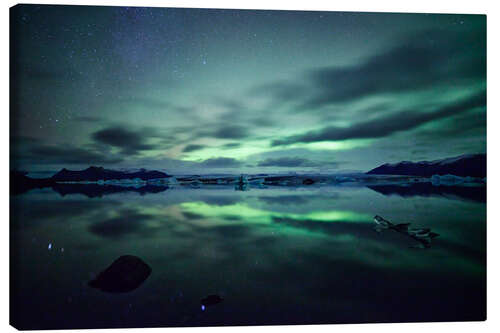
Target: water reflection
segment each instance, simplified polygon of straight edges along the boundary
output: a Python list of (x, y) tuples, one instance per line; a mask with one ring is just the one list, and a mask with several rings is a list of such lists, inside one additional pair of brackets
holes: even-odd
[[(452, 200), (439, 196), (387, 196), (363, 187), (254, 188), (250, 191), (234, 191), (233, 185), (208, 188), (173, 187), (167, 191), (145, 195), (127, 191), (92, 199), (78, 194), (62, 196), (52, 191), (36, 190), (11, 198), (12, 289), (12, 320), (22, 328), (67, 328), (257, 324), (272, 324), (460, 320), (482, 319), (485, 315), (485, 236), (486, 204), (475, 201)], [(88, 281), (96, 277), (99, 269), (110, 266), (110, 258), (119, 258), (124, 253), (132, 253), (150, 266), (153, 272), (140, 287), (119, 295), (104, 293), (88, 286)], [(408, 236), (395, 232), (373, 232), (373, 217), (376, 213), (392, 221), (401, 221), (428, 228), (440, 234), (427, 251), (412, 251), (408, 245)], [(200, 301), (208, 295), (222, 295), (224, 301), (206, 311), (200, 311)]]
[(409, 197), (422, 196), (427, 197), (436, 196), (447, 197), (451, 199), (455, 198), (460, 199), (486, 203), (486, 190), (485, 186), (436, 186), (431, 183), (412, 183), (414, 184), (396, 185), (387, 185), (367, 186), (367, 187), (384, 195), (397, 195), (403, 197)]
[(82, 194), (90, 198), (101, 197), (112, 194), (127, 192), (135, 192), (144, 195), (150, 193), (160, 193), (165, 191), (169, 188), (168, 186), (152, 185), (147, 185), (135, 187), (133, 186), (104, 185), (94, 184), (69, 184), (59, 183), (51, 187), (53, 190), (58, 193), (62, 196), (74, 194)]

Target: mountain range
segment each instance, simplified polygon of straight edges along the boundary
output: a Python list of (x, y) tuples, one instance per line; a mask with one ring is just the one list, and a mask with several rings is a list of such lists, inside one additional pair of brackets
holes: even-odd
[(65, 167), (50, 178), (55, 181), (87, 181), (110, 180), (133, 179), (137, 178), (143, 180), (147, 180), (172, 177), (165, 173), (155, 170), (149, 171), (142, 169), (136, 172), (128, 172), (112, 170), (99, 167), (92, 166), (88, 168), (80, 171), (67, 170)]
[(416, 162), (404, 161), (392, 164), (387, 163), (382, 165), (367, 172), (367, 174), (390, 175), (406, 175), (430, 177), (434, 175), (444, 175), (448, 174), (458, 176), (465, 177), (469, 176), (482, 178), (486, 177), (486, 154), (471, 154), (467, 155), (462, 155), (454, 157), (430, 161), (424, 161)]

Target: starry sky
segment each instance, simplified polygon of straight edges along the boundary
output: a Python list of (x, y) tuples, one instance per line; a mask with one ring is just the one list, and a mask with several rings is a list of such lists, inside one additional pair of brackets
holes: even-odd
[(386, 162), (430, 160), (470, 153), (486, 153), (486, 17), (482, 15), (458, 15), (232, 10), (167, 8), (19, 5), (11, 8), (11, 168), (33, 171), (54, 171), (63, 167), (81, 169), (93, 164), (117, 169), (140, 168), (163, 170), (174, 174), (191, 173), (329, 172), (366, 171)]

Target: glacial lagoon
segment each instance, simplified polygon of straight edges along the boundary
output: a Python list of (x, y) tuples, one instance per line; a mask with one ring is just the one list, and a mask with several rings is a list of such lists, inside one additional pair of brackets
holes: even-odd
[[(155, 191), (107, 191), (94, 196), (84, 191), (57, 191), (51, 188), (37, 189), (11, 197), (11, 321), (19, 328), (96, 328), (166, 326), (249, 325), (482, 320), (486, 315), (486, 187), (414, 185), (405, 187), (341, 186), (332, 184), (304, 186), (250, 186), (243, 192), (231, 185), (182, 186), (178, 184)], [(152, 270), (128, 292), (112, 293), (90, 287), (89, 283), (118, 258), (129, 254), (142, 259)], [(428, 248), (420, 248), (415, 240), (392, 230), (375, 231), (374, 215), (379, 215), (394, 223), (407, 223), (416, 228), (429, 228), (439, 234)], [(210, 295), (221, 300), (208, 306), (199, 303)]]

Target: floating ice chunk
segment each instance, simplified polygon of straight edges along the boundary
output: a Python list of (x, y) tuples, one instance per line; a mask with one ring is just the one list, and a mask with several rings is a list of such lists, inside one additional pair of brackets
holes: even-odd
[(441, 185), (448, 186), (453, 185), (457, 185), (465, 182), (466, 178), (449, 174), (445, 174), (447, 175), (433, 175), (431, 178), (432, 185), (438, 186)]
[(351, 177), (343, 176), (335, 176), (334, 179), (336, 182), (356, 182), (356, 179)]
[(247, 175), (241, 174), (237, 181), (238, 184), (248, 184), (248, 179)]

